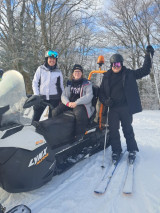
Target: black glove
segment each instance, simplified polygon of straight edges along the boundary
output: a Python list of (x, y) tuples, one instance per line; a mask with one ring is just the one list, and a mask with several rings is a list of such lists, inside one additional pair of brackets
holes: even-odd
[(104, 105), (110, 107), (114, 106), (113, 105), (113, 100), (111, 98), (107, 98), (109, 99), (105, 100)]
[(152, 55), (153, 58), (154, 52), (154, 48), (150, 45), (148, 45), (146, 49), (146, 52)]
[(57, 77), (57, 81), (56, 84), (58, 95), (61, 96), (62, 92), (62, 90), (60, 84), (60, 77), (61, 76)]

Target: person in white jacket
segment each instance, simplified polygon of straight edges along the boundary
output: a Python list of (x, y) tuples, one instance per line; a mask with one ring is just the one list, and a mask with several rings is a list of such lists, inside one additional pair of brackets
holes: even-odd
[[(39, 66), (35, 73), (32, 83), (32, 87), (33, 89), (34, 95), (39, 95), (54, 108), (60, 103), (61, 95), (64, 88), (63, 85), (63, 76), (61, 70), (58, 69), (57, 66), (58, 53), (54, 51), (50, 50), (45, 52), (45, 62), (43, 65)], [(34, 108), (34, 112), (33, 121), (39, 121), (42, 114), (45, 108), (46, 107), (42, 105), (40, 106), (35, 106)], [(52, 117), (52, 110), (50, 107), (49, 112), (49, 117)]]
[(85, 130), (88, 124), (88, 120), (92, 115), (94, 111), (94, 107), (92, 105), (93, 91), (91, 82), (83, 77), (83, 69), (81, 65), (77, 64), (75, 64), (72, 70), (72, 72), (71, 81), (67, 81), (67, 86), (64, 90), (62, 94), (61, 99), (62, 103), (58, 106), (52, 111), (52, 116), (54, 117), (58, 115), (67, 110), (72, 110), (74, 115), (75, 115), (76, 120), (75, 133), (76, 140), (82, 139), (85, 132)]

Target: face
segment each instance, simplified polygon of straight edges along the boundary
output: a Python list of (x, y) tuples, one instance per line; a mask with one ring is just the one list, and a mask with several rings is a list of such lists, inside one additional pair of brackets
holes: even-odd
[(74, 70), (73, 74), (73, 78), (76, 80), (80, 79), (82, 76), (82, 72), (80, 70), (76, 69), (77, 70)]
[(50, 66), (54, 66), (56, 63), (56, 58), (52, 57), (48, 57), (48, 65)]
[(112, 67), (112, 71), (115, 73), (117, 73), (121, 71), (122, 67), (120, 62), (115, 62), (117, 63), (113, 63)]

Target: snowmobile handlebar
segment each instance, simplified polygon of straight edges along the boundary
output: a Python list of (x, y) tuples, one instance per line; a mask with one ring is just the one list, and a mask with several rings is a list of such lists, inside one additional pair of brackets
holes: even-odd
[(42, 100), (41, 101), (41, 96), (39, 95), (33, 95), (27, 99), (23, 106), (24, 110), (26, 108), (30, 108), (32, 106), (36, 106), (41, 104)]
[(101, 70), (94, 70), (89, 73), (88, 80), (92, 80), (91, 79), (92, 74), (97, 73), (98, 74), (102, 74), (106, 72), (108, 72), (103, 70), (99, 69)]
[(0, 117), (2, 115), (9, 110), (10, 106), (9, 108), (9, 105), (2, 107), (0, 107)]
[(26, 108), (30, 108), (32, 106), (43, 106), (41, 105), (45, 106), (48, 106), (52, 109), (53, 108), (51, 104), (47, 102), (44, 98), (44, 96), (40, 95), (33, 95), (27, 99), (23, 107), (25, 109)]

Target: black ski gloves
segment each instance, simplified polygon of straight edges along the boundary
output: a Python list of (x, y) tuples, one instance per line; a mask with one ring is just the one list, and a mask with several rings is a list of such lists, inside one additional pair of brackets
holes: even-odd
[(153, 58), (154, 52), (154, 48), (150, 45), (148, 45), (146, 49), (146, 52), (152, 55)]
[(110, 107), (114, 106), (113, 105), (113, 100), (111, 98), (107, 98), (109, 99), (105, 100), (104, 105)]

